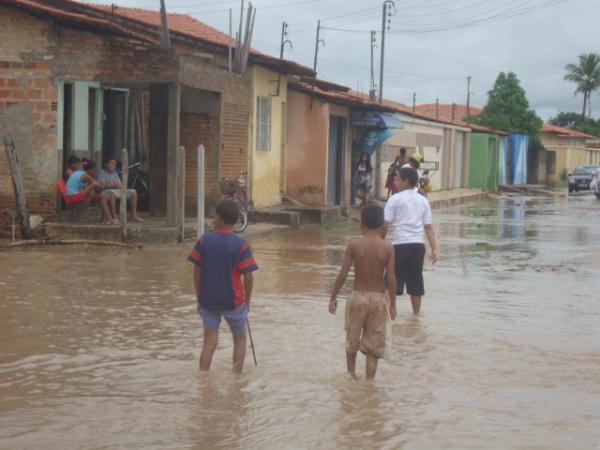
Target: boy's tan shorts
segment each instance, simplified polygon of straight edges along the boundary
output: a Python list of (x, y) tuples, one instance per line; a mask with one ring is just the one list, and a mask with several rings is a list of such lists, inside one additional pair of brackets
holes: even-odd
[(391, 322), (386, 294), (379, 292), (355, 292), (352, 297), (346, 304), (345, 314), (346, 350), (350, 353), (355, 353), (359, 350), (365, 354), (381, 358), (388, 355), (391, 344)]

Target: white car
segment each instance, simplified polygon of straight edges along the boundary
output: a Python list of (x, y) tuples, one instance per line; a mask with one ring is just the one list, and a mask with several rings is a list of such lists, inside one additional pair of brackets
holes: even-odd
[(600, 200), (600, 167), (597, 167), (592, 173), (592, 179), (589, 186), (590, 190), (594, 193), (596, 197)]

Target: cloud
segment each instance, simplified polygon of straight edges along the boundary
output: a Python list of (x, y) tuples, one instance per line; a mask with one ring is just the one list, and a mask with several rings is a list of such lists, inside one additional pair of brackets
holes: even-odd
[[(600, 52), (600, 28), (596, 25), (600, 13), (600, 0), (553, 0), (555, 5), (535, 9), (536, 5), (546, 5), (550, 0), (396, 0), (397, 14), (391, 20), (385, 46), (384, 96), (410, 105), (414, 91), (418, 103), (441, 101), (464, 103), (467, 95), (467, 76), (471, 75), (472, 104), (483, 105), (499, 71), (514, 71), (520, 79), (532, 107), (545, 119), (561, 111), (580, 111), (583, 98), (573, 96), (575, 85), (563, 81), (564, 65), (576, 61), (579, 53)], [(310, 2), (299, 0), (254, 0), (257, 12), (253, 47), (278, 56), (282, 20), (289, 22), (289, 39), (293, 41), (293, 49), (286, 49), (286, 57), (312, 67), (313, 62), (316, 22), (319, 17), (327, 28), (363, 30), (367, 33), (351, 33), (326, 29), (321, 32), (327, 46), (319, 50), (318, 72), (320, 77), (366, 91), (369, 87), (370, 73), (370, 51), (368, 30), (375, 29), (380, 45), (381, 3), (370, 0), (315, 0)], [(225, 10), (231, 6), (234, 11), (234, 23), (239, 20), (239, 2), (207, 0), (172, 0), (167, 2), (170, 11), (191, 14), (196, 18), (227, 33), (228, 27), (228, 14)], [(427, 33), (395, 34), (403, 30), (422, 30), (456, 26), (469, 21), (475, 26)], [(123, 0), (114, 2), (122, 6), (157, 7), (159, 0)], [(528, 13), (497, 21), (485, 22), (485, 18), (500, 14), (517, 13), (525, 8), (532, 9)], [(592, 96), (596, 117), (600, 116), (600, 94)], [(376, 81), (379, 77), (379, 49), (375, 49)]]

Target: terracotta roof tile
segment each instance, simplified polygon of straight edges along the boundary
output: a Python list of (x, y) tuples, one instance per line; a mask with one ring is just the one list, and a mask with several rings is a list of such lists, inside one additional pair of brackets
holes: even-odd
[[(466, 105), (458, 104), (439, 104), (436, 108), (436, 104), (421, 104), (416, 106), (416, 112), (426, 115), (429, 117), (436, 117), (444, 121), (459, 124), (465, 126), (471, 126), (464, 120), (468, 117)], [(480, 114), (483, 108), (472, 106), (470, 108), (470, 112), (472, 116)], [(452, 112), (454, 108), (454, 119)], [(435, 113), (437, 108), (437, 114)]]
[(562, 137), (582, 138), (589, 139), (598, 139), (595, 136), (580, 132), (574, 130), (553, 125), (544, 123), (541, 130), (543, 132), (556, 134)]
[(53, 18), (76, 25), (82, 25), (131, 37), (147, 42), (154, 43), (158, 43), (157, 39), (138, 33), (105, 19), (91, 17), (84, 14), (67, 11), (48, 4), (43, 4), (38, 1), (26, 0), (0, 0), (0, 3), (19, 8), (24, 9), (33, 14), (53, 17)]
[[(168, 13), (166, 17), (170, 33), (224, 48), (235, 45), (235, 39), (231, 38), (226, 34), (186, 14)], [(65, 4), (69, 4), (81, 9), (90, 9), (104, 13), (113, 13), (123, 19), (158, 29), (160, 25), (160, 12), (156, 10), (116, 6), (113, 10), (113, 5), (101, 4), (86, 4), (71, 0), (62, 0)], [(267, 65), (274, 68), (284, 69), (288, 72), (312, 76), (313, 70), (308, 67), (289, 60), (284, 60), (265, 54), (254, 49), (250, 49), (250, 55), (253, 61)]]

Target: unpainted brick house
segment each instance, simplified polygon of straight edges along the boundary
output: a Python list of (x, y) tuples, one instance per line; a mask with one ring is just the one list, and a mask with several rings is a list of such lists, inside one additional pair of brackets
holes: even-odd
[[(23, 169), (29, 209), (47, 215), (54, 215), (60, 207), (55, 182), (62, 178), (67, 157), (72, 154), (92, 159), (99, 163), (111, 157), (119, 159), (122, 147), (128, 148), (130, 164), (144, 160), (149, 168), (150, 208), (153, 214), (167, 216), (167, 223), (175, 223), (175, 155), (179, 144), (186, 148), (186, 212), (195, 213), (196, 197), (196, 149), (199, 144), (205, 145), (206, 189), (207, 203), (219, 198), (218, 183), (221, 177), (235, 177), (248, 168), (249, 133), (253, 111), (252, 69), (259, 66), (283, 75), (294, 74), (306, 75), (313, 72), (303, 66), (251, 51), (249, 69), (243, 76), (228, 71), (229, 36), (184, 15), (168, 14), (172, 48), (164, 48), (159, 45), (160, 16), (157, 11), (84, 4), (68, 0), (0, 0), (0, 133), (10, 133), (14, 138)], [(14, 195), (4, 154), (0, 158), (0, 209), (14, 208)]]

